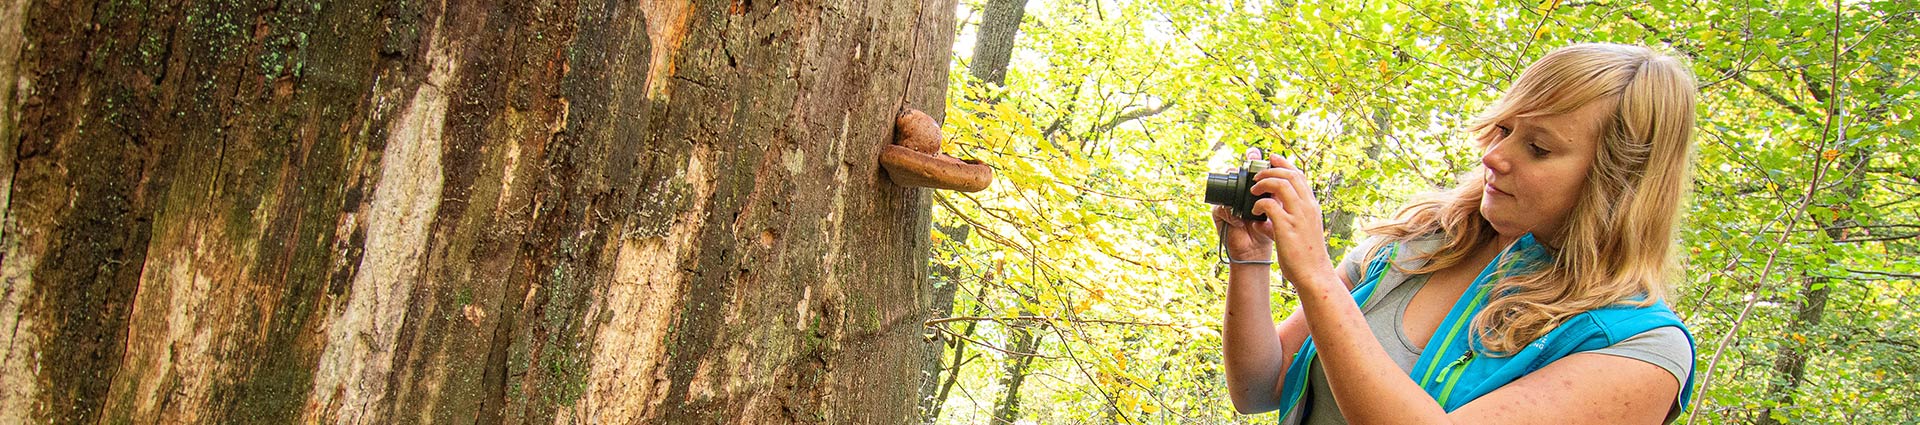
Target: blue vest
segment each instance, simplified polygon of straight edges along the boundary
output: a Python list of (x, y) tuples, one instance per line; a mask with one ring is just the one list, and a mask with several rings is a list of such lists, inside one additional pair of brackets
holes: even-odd
[[(1416, 362), (1410, 376), (1447, 411), (1452, 411), (1556, 360), (1576, 353), (1604, 348), (1646, 331), (1667, 326), (1679, 328), (1693, 345), (1692, 336), (1669, 307), (1658, 301), (1645, 307), (1619, 304), (1592, 310), (1572, 317), (1510, 356), (1491, 356), (1469, 329), (1471, 320), (1486, 305), (1494, 282), (1511, 271), (1524, 271), (1551, 261), (1550, 255), (1528, 233), (1508, 247), (1478, 275), (1441, 323)], [(1308, 366), (1317, 354), (1313, 339), (1309, 336), (1290, 364), (1285, 376), (1279, 417), (1283, 423), (1291, 418), (1304, 418), (1305, 412), (1295, 412), (1307, 390)], [(1352, 291), (1355, 302), (1364, 308), (1402, 244), (1389, 243), (1369, 264), (1362, 283)], [(1681, 389), (1679, 401), (1682, 411), (1688, 407), (1693, 387), (1693, 377), (1690, 373)]]

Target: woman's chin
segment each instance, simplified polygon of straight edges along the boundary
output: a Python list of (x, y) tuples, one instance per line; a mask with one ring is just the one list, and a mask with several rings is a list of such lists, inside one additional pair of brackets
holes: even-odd
[(1489, 211), (1483, 210), (1482, 217), (1489, 223), (1492, 228), (1498, 235), (1510, 237), (1516, 237), (1525, 232), (1526, 227), (1509, 219), (1498, 211)]

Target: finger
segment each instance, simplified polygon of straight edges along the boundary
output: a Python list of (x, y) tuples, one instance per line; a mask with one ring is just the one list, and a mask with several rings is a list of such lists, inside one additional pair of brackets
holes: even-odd
[(1254, 213), (1267, 217), (1267, 223), (1285, 219), (1291, 215), (1286, 211), (1283, 203), (1273, 198), (1265, 198), (1256, 201), (1253, 205), (1251, 209)]
[(1305, 174), (1299, 170), (1288, 168), (1268, 168), (1256, 174), (1254, 178), (1256, 180), (1275, 178), (1280, 178), (1305, 180)]
[(1298, 167), (1294, 165), (1291, 160), (1281, 155), (1275, 154), (1269, 156), (1270, 166), (1275, 167), (1296, 170), (1298, 170)]
[(1249, 191), (1256, 195), (1270, 195), (1272, 199), (1279, 201), (1283, 207), (1286, 207), (1288, 212), (1295, 212), (1294, 205), (1299, 205), (1300, 196), (1295, 187), (1288, 178), (1268, 178), (1257, 182)]
[(1215, 206), (1211, 214), (1214, 220), (1218, 222), (1224, 223), (1232, 227), (1240, 227), (1244, 226), (1244, 222), (1232, 214), (1231, 210), (1223, 206)]
[(1313, 193), (1310, 181), (1303, 172), (1296, 169), (1286, 168), (1269, 168), (1256, 175), (1256, 179), (1266, 176), (1286, 180), (1300, 199), (1305, 201), (1307, 205), (1317, 205), (1317, 200), (1312, 197)]

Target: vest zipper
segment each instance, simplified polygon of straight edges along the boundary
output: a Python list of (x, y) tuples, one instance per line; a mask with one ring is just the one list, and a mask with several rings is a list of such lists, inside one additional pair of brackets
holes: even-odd
[[(1450, 364), (1440, 372), (1441, 379), (1444, 379), (1445, 384), (1442, 388), (1440, 396), (1437, 401), (1444, 409), (1447, 404), (1447, 401), (1452, 391), (1457, 384), (1460, 377), (1464, 372), (1467, 366), (1475, 357), (1476, 352), (1472, 350), (1468, 350), (1461, 358)], [(1449, 370), (1453, 373), (1448, 374)]]

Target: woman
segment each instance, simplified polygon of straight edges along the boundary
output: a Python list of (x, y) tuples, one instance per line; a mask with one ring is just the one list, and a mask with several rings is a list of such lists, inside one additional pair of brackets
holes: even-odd
[[(1213, 211), (1231, 264), (1224, 339), (1229, 390), (1236, 408), (1245, 414), (1280, 409), (1282, 423), (1439, 424), (1573, 424), (1658, 423), (1672, 419), (1689, 401), (1694, 353), (1691, 336), (1661, 300), (1671, 282), (1674, 227), (1687, 186), (1695, 93), (1691, 76), (1680, 61), (1634, 45), (1579, 44), (1555, 50), (1527, 68), (1504, 96), (1489, 107), (1470, 129), (1483, 152), (1481, 168), (1462, 177), (1460, 186), (1414, 203), (1380, 226), (1336, 267), (1328, 258), (1318, 205), (1302, 172), (1280, 156), (1269, 158), (1273, 167), (1258, 174), (1251, 193), (1272, 196), (1257, 202), (1252, 210), (1270, 220), (1244, 223), (1222, 207)], [(1269, 263), (1277, 263), (1302, 305), (1276, 327), (1269, 308)]]

